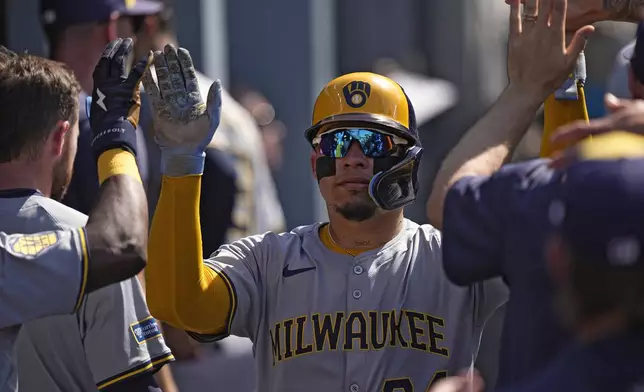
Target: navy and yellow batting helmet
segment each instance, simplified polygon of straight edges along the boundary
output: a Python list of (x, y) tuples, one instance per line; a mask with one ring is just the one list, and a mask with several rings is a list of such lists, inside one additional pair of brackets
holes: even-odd
[(333, 80), (326, 85), (318, 96), (313, 111), (312, 126), (306, 130), (306, 137), (310, 143), (320, 130), (340, 125), (354, 124), (358, 126), (367, 126), (393, 133), (408, 140), (413, 144), (419, 144), (415, 113), (412, 105), (407, 95), (399, 84), (384, 76), (367, 72), (345, 74)]
[[(320, 136), (329, 134), (342, 135), (342, 141), (349, 140), (344, 146), (339, 146), (339, 137), (335, 137), (334, 150), (326, 146), (329, 151), (346, 151), (347, 147), (354, 140), (360, 143), (363, 151), (374, 159), (374, 176), (370, 182), (369, 192), (373, 200), (380, 208), (388, 210), (399, 208), (414, 201), (418, 190), (418, 168), (422, 152), (413, 106), (407, 95), (400, 85), (385, 76), (366, 72), (345, 74), (333, 80), (326, 85), (318, 96), (313, 109), (312, 124), (305, 132), (306, 138), (315, 149), (321, 141)], [(335, 157), (342, 156), (343, 152), (326, 153), (317, 160), (318, 179), (335, 174)], [(377, 137), (370, 139), (365, 137), (371, 133), (390, 136), (385, 140)]]

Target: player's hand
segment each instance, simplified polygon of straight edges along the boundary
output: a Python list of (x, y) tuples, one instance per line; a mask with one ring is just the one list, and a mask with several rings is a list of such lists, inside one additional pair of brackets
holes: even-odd
[[(644, 7), (644, 1), (640, 0), (568, 0), (568, 10), (566, 18), (566, 26), (569, 31), (575, 31), (587, 25), (603, 21), (627, 21), (636, 22), (644, 18), (641, 11)], [(505, 0), (506, 4), (510, 4), (513, 0)], [(523, 4), (525, 0), (520, 0)]]
[(555, 131), (552, 140), (552, 144), (558, 149), (573, 145), (581, 140), (591, 136), (618, 130), (644, 135), (644, 101), (640, 100), (627, 100), (619, 99), (611, 94), (607, 94), (605, 98), (605, 106), (609, 114), (603, 118), (594, 119), (589, 122), (581, 121), (574, 122), (561, 127)]
[(171, 45), (166, 45), (163, 52), (154, 52), (154, 66), (158, 84), (154, 82), (153, 70), (149, 68), (144, 77), (144, 88), (151, 98), (154, 114), (155, 139), (162, 152), (162, 173), (168, 176), (179, 176), (194, 175), (203, 173), (205, 150), (212, 139), (220, 121), (221, 109), (221, 83), (217, 79), (210, 88), (206, 105), (202, 100), (195, 69), (189, 52), (183, 48), (178, 49)]
[(93, 76), (94, 85), (89, 113), (91, 126), (94, 136), (91, 144), (97, 156), (107, 150), (115, 148), (124, 148), (136, 155), (136, 137), (135, 132), (138, 124), (140, 111), (140, 94), (139, 90), (140, 82), (145, 70), (152, 61), (152, 55), (136, 64), (128, 75), (126, 69), (126, 60), (133, 47), (132, 38), (114, 40), (107, 45), (94, 71)]
[[(525, 0), (523, 15), (520, 10), (519, 0), (511, 0), (510, 9), (510, 25), (508, 55), (508, 72), (511, 86), (515, 86), (520, 91), (542, 102), (547, 96), (560, 87), (572, 71), (579, 55), (585, 46), (586, 39), (595, 29), (591, 26), (585, 26), (576, 31), (569, 46), (566, 45), (566, 20), (567, 0)], [(525, 19), (525, 15), (531, 15), (536, 16), (536, 20)]]
[(485, 384), (482, 378), (477, 371), (471, 372), (472, 371), (467, 371), (455, 376), (446, 378), (437, 382), (428, 392), (483, 392), (484, 390)]

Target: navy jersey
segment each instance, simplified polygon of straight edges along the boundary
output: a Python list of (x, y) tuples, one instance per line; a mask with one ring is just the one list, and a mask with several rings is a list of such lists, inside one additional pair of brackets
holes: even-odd
[(507, 304), (499, 362), (498, 386), (510, 385), (525, 379), (541, 369), (561, 352), (562, 347), (572, 338), (561, 324), (554, 308), (554, 288), (549, 278), (544, 256), (544, 245), (551, 226), (548, 217), (550, 203), (559, 191), (558, 174), (549, 168), (546, 160), (535, 160), (505, 166), (490, 177), (466, 177), (457, 182), (449, 191), (445, 202), (443, 236), (443, 257), (446, 274), (454, 282), (461, 285), (468, 285), (494, 277), (502, 277), (510, 287), (510, 298)]
[(498, 392), (540, 392), (544, 391), (553, 392), (639, 392), (644, 391), (644, 344), (644, 333), (626, 333), (587, 344), (576, 344), (564, 352), (533, 381), (510, 389), (504, 389)]

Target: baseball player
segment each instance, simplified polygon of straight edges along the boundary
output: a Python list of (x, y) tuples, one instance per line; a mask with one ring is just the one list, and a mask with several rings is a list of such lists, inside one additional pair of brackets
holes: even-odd
[[(573, 37), (569, 46), (565, 46), (567, 0), (526, 1), (523, 18), (520, 14), (518, 1), (512, 2), (511, 39), (510, 45), (513, 49), (509, 60), (510, 85), (487, 115), (468, 131), (444, 162), (436, 178), (428, 206), (430, 221), (443, 229), (443, 258), (446, 275), (455, 283), (466, 285), (501, 275), (511, 288), (504, 324), (497, 385), (501, 387), (511, 386), (532, 378), (560, 354), (573, 338), (553, 310), (554, 292), (552, 282), (547, 270), (543, 245), (549, 233), (550, 204), (559, 194), (562, 173), (552, 170), (553, 161), (547, 157), (503, 166), (531, 123), (539, 106), (549, 96), (551, 106), (545, 115), (556, 114), (557, 100), (552, 99), (553, 94), (571, 72), (584, 46), (585, 37), (594, 30), (591, 25), (569, 33)], [(562, 145), (550, 144), (550, 137), (559, 130), (547, 128), (542, 150), (544, 156), (557, 152)], [(581, 99), (568, 106), (579, 116), (584, 113), (585, 103)], [(588, 119), (576, 117), (585, 124)], [(550, 7), (554, 10), (548, 19)]]
[(422, 226), (403, 218), (403, 207), (415, 200), (418, 187), (418, 168), (421, 151), (413, 109), (403, 89), (389, 78), (370, 73), (352, 73), (333, 80), (321, 91), (313, 110), (313, 124), (305, 133), (310, 144), (312, 172), (327, 203), (330, 222), (300, 227), (288, 233), (255, 235), (222, 247), (204, 262), (202, 255), (198, 202), (204, 150), (219, 125), (221, 84), (212, 84), (206, 105), (202, 101), (189, 52), (169, 45), (155, 55), (156, 82), (149, 69), (143, 81), (154, 107), (156, 137), (162, 152), (163, 186), (152, 223), (146, 281), (148, 304), (154, 316), (188, 332), (201, 341), (218, 340), (231, 334), (252, 339), (258, 371), (258, 391), (424, 391), (436, 380), (472, 364), (476, 356), (480, 334), (486, 319), (505, 299), (495, 281), (461, 288), (450, 283), (442, 272), (440, 232), (427, 225)]
[(577, 338), (533, 381), (504, 391), (589, 391), (635, 392), (643, 387), (644, 349), (644, 220), (644, 136), (623, 132), (611, 132), (581, 142), (575, 150), (574, 161), (561, 170), (563, 174), (559, 195), (551, 201), (549, 219), (553, 227), (547, 243), (548, 270), (556, 286), (556, 297), (561, 316)]
[[(4, 120), (0, 170), (0, 230), (27, 233), (87, 226), (102, 233), (94, 237), (86, 230), (91, 257), (103, 258), (121, 254), (131, 260), (141, 259), (147, 227), (147, 205), (134, 157), (136, 152), (135, 131), (139, 108), (138, 83), (149, 60), (140, 61), (128, 76), (124, 62), (132, 47), (132, 39), (114, 41), (107, 46), (94, 72), (94, 89), (90, 120), (94, 134), (92, 147), (98, 163), (99, 178), (102, 184), (100, 201), (90, 218), (57, 202), (69, 182), (78, 133), (78, 85), (73, 76), (64, 66), (33, 56), (19, 56), (6, 64), (0, 74), (0, 97)], [(18, 334), (18, 327), (6, 330), (14, 338), (18, 335), (15, 348), (19, 377), (16, 384), (14, 368), (4, 367), (0, 391), (87, 391), (92, 390), (149, 391), (148, 387), (157, 387), (151, 373), (173, 358), (165, 345), (156, 321), (148, 312), (138, 279), (130, 272), (128, 280), (104, 287), (87, 295), (82, 289), (75, 299), (75, 306), (67, 308), (72, 314), (44, 318), (23, 324)], [(57, 253), (48, 251), (57, 244), (57, 237), (29, 237), (10, 249), (25, 258), (40, 253), (50, 255), (54, 266)], [(27, 298), (31, 297), (29, 289), (38, 290), (38, 286), (23, 285), (21, 278), (11, 278)], [(122, 272), (111, 272), (110, 282), (119, 281), (113, 276), (125, 277)], [(138, 235), (123, 243), (129, 230)], [(69, 242), (69, 238), (61, 237), (61, 246)], [(120, 226), (127, 223), (127, 231)]]

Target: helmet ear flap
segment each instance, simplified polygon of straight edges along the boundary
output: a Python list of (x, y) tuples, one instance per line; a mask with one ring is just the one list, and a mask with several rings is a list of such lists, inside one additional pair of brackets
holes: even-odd
[(378, 173), (371, 180), (369, 186), (369, 194), (376, 204), (383, 210), (393, 210), (402, 207), (415, 201), (419, 187), (418, 178), (418, 169), (423, 151), (420, 147), (414, 146), (408, 150), (406, 156), (400, 162), (389, 169)]

